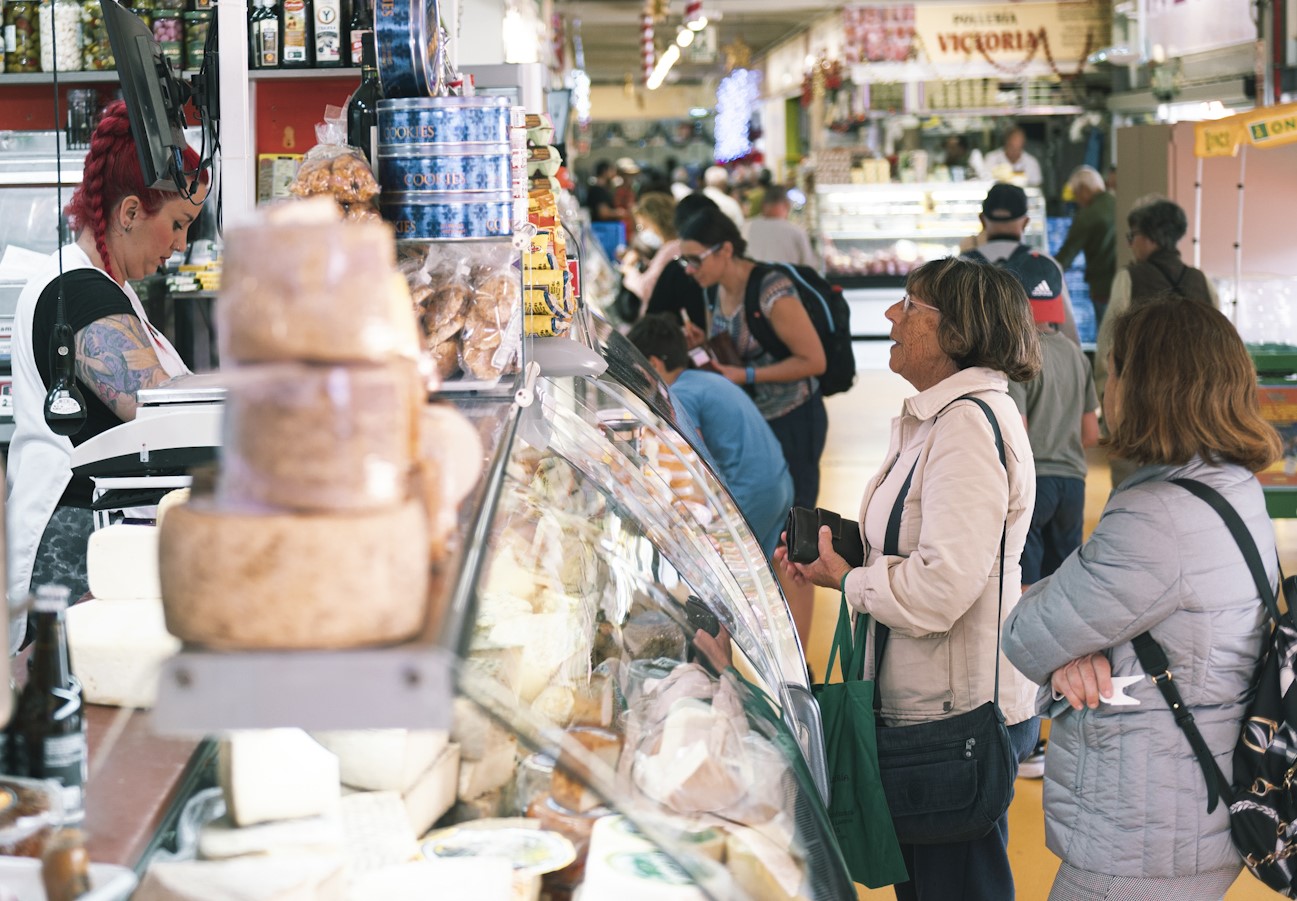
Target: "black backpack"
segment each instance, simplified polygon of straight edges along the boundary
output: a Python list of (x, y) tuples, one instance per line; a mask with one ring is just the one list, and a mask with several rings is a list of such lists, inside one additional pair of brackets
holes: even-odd
[(1132, 640), (1141, 664), (1161, 691), (1194, 751), (1207, 783), (1209, 813), (1215, 809), (1218, 798), (1224, 798), (1229, 808), (1231, 837), (1251, 874), (1284, 897), (1297, 898), (1297, 712), (1297, 685), (1294, 681), (1294, 662), (1297, 657), (1297, 631), (1289, 605), (1297, 600), (1297, 577), (1281, 580), (1280, 590), (1288, 600), (1281, 611), (1252, 537), (1234, 508), (1214, 490), (1191, 479), (1170, 480), (1210, 504), (1226, 523), (1246, 561), (1273, 625), (1251, 684), (1253, 693), (1234, 752), (1232, 783), (1219, 768), (1173, 682), (1165, 652), (1147, 631)]
[(856, 372), (849, 319), (850, 311), (840, 289), (828, 283), (820, 274), (810, 267), (785, 263), (757, 263), (748, 281), (745, 299), (745, 314), (749, 331), (764, 350), (780, 361), (792, 355), (777, 335), (760, 309), (760, 291), (767, 271), (773, 269), (789, 277), (819, 336), (825, 353), (826, 369), (818, 379), (821, 393), (826, 396), (846, 391), (853, 385)]
[(1006, 269), (1015, 275), (1027, 293), (1029, 300), (1038, 301), (1052, 300), (1062, 296), (1064, 285), (1064, 278), (1061, 270), (1053, 260), (1032, 249), (1029, 245), (1019, 243), (1008, 256), (993, 264), (980, 250), (974, 249), (963, 254), (964, 258)]

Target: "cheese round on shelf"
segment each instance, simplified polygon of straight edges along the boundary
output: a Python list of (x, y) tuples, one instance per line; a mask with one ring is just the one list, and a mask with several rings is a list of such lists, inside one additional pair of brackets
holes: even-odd
[(217, 503), (226, 506), (263, 506), (276, 509), (314, 511), (373, 510), (401, 503), (409, 495), (416, 416), (422, 397), (417, 371), (413, 363), (375, 366), (266, 365), (241, 370), (230, 379), (225, 407), (222, 461), (217, 483)]
[(226, 236), (223, 284), (217, 314), (221, 360), (231, 363), (306, 361), (329, 363), (383, 362), (394, 357), (417, 358), (419, 347), (416, 317), (405, 279), (395, 268), (395, 241), (387, 223), (287, 223), (266, 221), (230, 230)]
[(425, 515), (422, 505), (413, 501), (381, 511), (306, 515), (240, 513), (217, 508), (209, 502), (181, 505), (171, 510), (160, 529), (161, 582), (167, 629), (181, 640), (219, 649), (333, 649), (397, 642), (411, 638), (424, 624), (429, 576)]

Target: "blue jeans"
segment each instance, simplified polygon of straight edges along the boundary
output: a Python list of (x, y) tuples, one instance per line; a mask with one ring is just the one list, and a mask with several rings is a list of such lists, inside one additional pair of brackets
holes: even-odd
[(1038, 476), (1036, 480), (1036, 501), (1029, 530), (1021, 557), (1022, 584), (1032, 584), (1054, 573), (1065, 559), (1081, 545), (1084, 519), (1085, 481), (1079, 478)]
[[(930, 845), (900, 845), (911, 880), (893, 887), (898, 901), (1014, 901), (1014, 890), (1012, 874), (1007, 854), (1008, 832), (1008, 814), (1007, 810), (987, 836), (970, 842)], [(1031, 754), (1039, 738), (1040, 720), (1035, 717), (1007, 728), (1016, 761), (1020, 761)]]

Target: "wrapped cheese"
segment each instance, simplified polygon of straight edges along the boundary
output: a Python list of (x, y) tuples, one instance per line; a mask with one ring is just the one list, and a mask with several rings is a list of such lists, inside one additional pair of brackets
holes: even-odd
[(424, 620), (429, 573), (424, 507), (415, 501), (376, 512), (300, 515), (234, 513), (215, 507), (208, 500), (174, 507), (160, 528), (161, 581), (168, 631), (182, 640), (220, 649), (323, 649), (353, 647), (406, 640), (418, 632)]
[(219, 504), (229, 507), (258, 507), (305, 511), (375, 510), (401, 503), (409, 494), (416, 415), (422, 394), (414, 363), (373, 366), (327, 366), (278, 364), (245, 369), (230, 380), (225, 408), (223, 454), (216, 495)]

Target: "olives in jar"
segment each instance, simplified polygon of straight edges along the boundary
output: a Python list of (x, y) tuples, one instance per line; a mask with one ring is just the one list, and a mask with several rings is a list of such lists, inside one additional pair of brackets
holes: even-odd
[(115, 63), (110, 42), (104, 20), (104, 16), (100, 0), (83, 0), (83, 41), (82, 56), (83, 68), (88, 71), (96, 71), (111, 70), (115, 68)]
[(5, 65), (7, 73), (28, 73), (40, 71), (40, 60), (38, 4), (32, 0), (11, 0), (4, 5)]

